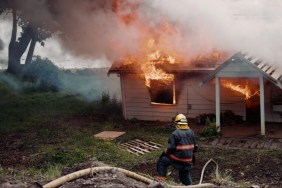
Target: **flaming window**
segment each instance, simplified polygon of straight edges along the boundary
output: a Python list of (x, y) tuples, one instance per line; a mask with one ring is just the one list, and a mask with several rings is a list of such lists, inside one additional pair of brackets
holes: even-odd
[(164, 105), (171, 105), (176, 104), (175, 90), (175, 86), (174, 82), (172, 82), (169, 84), (164, 83), (158, 80), (151, 80), (151, 87), (147, 89), (149, 89), (151, 101), (151, 104)]

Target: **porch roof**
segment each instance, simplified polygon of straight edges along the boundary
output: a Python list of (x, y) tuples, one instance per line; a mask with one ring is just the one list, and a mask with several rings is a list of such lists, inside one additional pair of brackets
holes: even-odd
[(227, 77), (252, 77), (261, 75), (275, 85), (281, 89), (282, 89), (282, 69), (277, 65), (279, 64), (272, 64), (262, 61), (262, 60), (248, 54), (240, 52), (238, 52), (222, 64), (212, 71), (199, 83), (200, 86), (208, 82), (216, 77), (224, 77), (222, 73), (221, 73), (225, 68), (231, 64), (232, 64), (240, 66), (243, 64), (241, 63), (246, 64), (253, 68), (256, 72), (256, 74), (251, 75), (246, 71), (245, 75), (243, 70), (241, 73), (240, 71), (239, 75), (230, 73), (229, 75), (224, 75)]

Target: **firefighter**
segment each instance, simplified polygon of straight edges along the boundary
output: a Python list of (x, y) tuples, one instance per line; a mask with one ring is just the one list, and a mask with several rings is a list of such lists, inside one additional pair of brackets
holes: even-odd
[(179, 178), (181, 182), (185, 185), (191, 185), (192, 181), (190, 171), (192, 168), (192, 164), (195, 162), (194, 157), (194, 152), (196, 152), (198, 148), (196, 144), (194, 132), (190, 129), (188, 125), (187, 118), (182, 114), (178, 114), (175, 118), (174, 122), (176, 129), (170, 136), (168, 140), (168, 145), (167, 147), (160, 157), (157, 163), (157, 174), (156, 179), (159, 181), (164, 181), (166, 177), (167, 171), (168, 166), (172, 166), (179, 171)]

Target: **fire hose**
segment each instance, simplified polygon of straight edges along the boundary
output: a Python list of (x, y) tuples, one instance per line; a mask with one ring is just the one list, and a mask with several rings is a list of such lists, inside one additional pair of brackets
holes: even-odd
[[(122, 168), (106, 166), (102, 166), (104, 167), (93, 167), (77, 171), (66, 175), (52, 181), (42, 186), (44, 188), (54, 188), (62, 185), (67, 182), (74, 180), (87, 175), (92, 175), (95, 173), (107, 171), (117, 171), (122, 173), (129, 177), (147, 184), (151, 184), (154, 180), (145, 177), (138, 174)], [(211, 183), (202, 183), (204, 172), (207, 165), (211, 162), (215, 163), (216, 165), (216, 175), (217, 179), (219, 177), (218, 168), (218, 164), (212, 159), (210, 159), (204, 166), (201, 173), (201, 176), (199, 184), (186, 186), (168, 185), (166, 185), (170, 188), (198, 188), (211, 187), (215, 185)]]

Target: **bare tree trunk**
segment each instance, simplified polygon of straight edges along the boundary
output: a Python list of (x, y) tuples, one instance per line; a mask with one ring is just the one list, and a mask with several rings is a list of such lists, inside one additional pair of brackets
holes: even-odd
[(17, 56), (23, 57), (22, 56), (23, 54), (26, 50), (33, 37), (34, 33), (33, 28), (31, 26), (27, 26), (27, 27), (23, 29), (23, 31), (22, 36), (18, 38), (18, 43), (16, 52)]
[(17, 18), (16, 11), (14, 8), (12, 11), (13, 19), (13, 23), (11, 39), (9, 44), (8, 61), (8, 65), (7, 72), (9, 72), (15, 74), (19, 71), (20, 61), (20, 57), (17, 57), (16, 54), (17, 44), (16, 40), (17, 32)]
[(32, 58), (34, 53), (35, 46), (37, 41), (35, 37), (36, 36), (33, 36), (31, 41), (28, 53), (26, 59), (25, 63), (26, 65), (30, 63), (31, 63)]
[[(24, 28), (21, 37), (19, 37), (17, 42), (17, 17), (16, 12), (17, 11), (13, 10), (13, 23), (12, 34), (9, 46), (8, 59), (9, 57), (8, 63), (8, 67), (7, 72), (9, 72), (16, 75), (20, 73), (21, 69), (21, 61), (20, 61), (22, 56), (28, 47), (29, 44), (35, 36), (34, 32), (32, 27), (28, 26)], [(34, 43), (35, 44), (31, 44), (31, 49), (29, 50), (28, 57), (31, 60), (34, 51), (36, 40), (35, 38)]]

